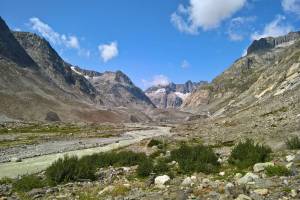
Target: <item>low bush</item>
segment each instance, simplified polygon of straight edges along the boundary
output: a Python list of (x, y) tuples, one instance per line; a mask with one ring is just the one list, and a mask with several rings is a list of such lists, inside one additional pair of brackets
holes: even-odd
[(300, 138), (296, 136), (293, 137), (286, 140), (286, 144), (289, 149), (300, 149)]
[(153, 172), (158, 175), (162, 175), (169, 172), (169, 167), (166, 160), (164, 159), (159, 159), (155, 165), (154, 164)]
[(139, 164), (138, 168), (137, 169), (137, 175), (141, 177), (146, 177), (150, 175), (153, 171), (153, 163), (151, 159), (147, 159), (145, 160)]
[(13, 189), (14, 191), (23, 192), (27, 192), (35, 188), (41, 188), (46, 186), (46, 182), (44, 181), (40, 178), (35, 175), (26, 175), (24, 176), (23, 176), (19, 179), (13, 182)]
[(82, 159), (79, 159), (75, 156), (70, 157), (68, 156), (63, 157), (65, 158), (60, 158), (56, 161), (49, 167), (46, 170), (46, 175), (51, 184), (55, 184), (83, 179), (89, 179), (94, 180), (95, 178), (96, 167), (92, 164), (91, 160), (87, 157), (83, 157)]
[(266, 174), (269, 176), (287, 176), (291, 175), (291, 171), (284, 166), (280, 165), (277, 165), (273, 166), (269, 166), (265, 168)]
[(147, 146), (150, 147), (162, 145), (162, 142), (156, 139), (151, 139)]
[(189, 146), (182, 144), (179, 149), (174, 149), (176, 150), (171, 151), (171, 160), (174, 160), (178, 162), (181, 170), (186, 173), (199, 172), (208, 173), (215, 172), (217, 171), (219, 166), (218, 159), (216, 155), (212, 149), (208, 147), (203, 145)]
[(239, 168), (242, 169), (247, 168), (257, 163), (264, 162), (265, 162), (270, 158), (271, 148), (267, 146), (258, 144), (255, 144), (253, 140), (249, 139), (247, 139), (247, 140), (243, 142), (239, 142), (233, 149), (229, 158), (229, 163), (235, 165)]

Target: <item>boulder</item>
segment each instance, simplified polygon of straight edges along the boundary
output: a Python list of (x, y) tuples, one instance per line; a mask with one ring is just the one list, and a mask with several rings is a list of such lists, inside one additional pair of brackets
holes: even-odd
[(61, 121), (61, 120), (58, 115), (57, 113), (51, 111), (47, 113), (45, 119), (46, 121), (55, 122)]
[(294, 155), (290, 155), (286, 156), (286, 161), (289, 162), (293, 161), (294, 160), (296, 156)]
[(270, 166), (274, 166), (274, 163), (270, 162), (265, 162), (267, 163), (256, 163), (253, 167), (253, 171), (255, 172), (259, 172), (264, 171), (266, 167)]
[(193, 183), (192, 179), (190, 178), (192, 177), (189, 177), (185, 178), (181, 184), (181, 185), (186, 186), (191, 186)]
[(269, 192), (269, 190), (267, 189), (255, 189), (253, 192), (262, 196), (266, 196)]
[(249, 196), (242, 194), (241, 194), (234, 200), (252, 200)]
[(154, 182), (156, 186), (164, 186), (169, 180), (170, 182), (170, 177), (167, 175), (162, 175), (164, 176), (159, 176), (155, 178)]
[(12, 162), (22, 162), (22, 159), (17, 157), (14, 157), (9, 160)]
[(246, 175), (241, 178), (237, 180), (237, 183), (240, 185), (247, 184), (247, 183), (255, 181), (257, 179), (259, 179), (258, 175), (254, 174), (250, 172), (249, 171)]

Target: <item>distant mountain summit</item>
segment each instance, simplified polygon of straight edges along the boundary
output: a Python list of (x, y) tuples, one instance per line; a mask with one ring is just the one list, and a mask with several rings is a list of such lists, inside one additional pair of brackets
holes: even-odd
[(146, 90), (145, 91), (146, 94), (157, 107), (165, 109), (166, 108), (179, 108), (182, 104), (185, 99), (189, 96), (191, 92), (197, 88), (199, 86), (206, 83), (205, 81), (197, 82), (187, 81), (186, 83), (182, 84), (169, 83), (169, 84), (164, 86), (160, 85), (151, 87)]
[(46, 120), (50, 113), (57, 114), (62, 121), (90, 121), (101, 122), (105, 121), (116, 122), (125, 122), (151, 120), (145, 113), (144, 115), (145, 110), (154, 109), (155, 106), (142, 90), (135, 86), (128, 76), (120, 71), (103, 73), (81, 69), (80, 67), (76, 67), (64, 61), (51, 46), (47, 40), (33, 33), (23, 32), (14, 32), (9, 29), (4, 20), (0, 17), (0, 114), (12, 118), (26, 120)]

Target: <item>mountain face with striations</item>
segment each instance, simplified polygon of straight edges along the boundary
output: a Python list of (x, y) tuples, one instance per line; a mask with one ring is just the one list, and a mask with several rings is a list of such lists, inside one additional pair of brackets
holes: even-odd
[(185, 99), (189, 96), (191, 92), (197, 88), (197, 87), (206, 83), (204, 81), (196, 83), (191, 81), (187, 81), (186, 83), (182, 84), (169, 83), (168, 85), (163, 85), (153, 86), (149, 88), (145, 91), (146, 94), (157, 107), (162, 109), (169, 108), (179, 108), (182, 104)]
[(140, 89), (136, 87), (126, 75), (119, 71), (115, 72), (106, 72), (102, 73), (80, 69), (64, 61), (56, 52), (46, 40), (35, 34), (26, 32), (12, 32), (8, 27), (2, 18), (0, 20), (0, 113), (10, 118), (29, 120), (44, 120), (48, 113), (56, 112), (62, 121), (72, 121), (76, 120), (87, 121), (123, 121), (151, 120), (139, 110), (155, 108), (150, 99)]
[(230, 67), (208, 84), (198, 87), (190, 96), (186, 98), (182, 106), (182, 110), (198, 113), (208, 113), (213, 118), (220, 118), (224, 119), (227, 126), (232, 128), (236, 127), (241, 129), (234, 131), (250, 131), (254, 128), (262, 126), (260, 130), (275, 130), (283, 133), (288, 130), (294, 132), (300, 129), (299, 119), (300, 106), (300, 31), (283, 36), (274, 38), (270, 37), (261, 39), (253, 42), (248, 49), (247, 55), (239, 59)]

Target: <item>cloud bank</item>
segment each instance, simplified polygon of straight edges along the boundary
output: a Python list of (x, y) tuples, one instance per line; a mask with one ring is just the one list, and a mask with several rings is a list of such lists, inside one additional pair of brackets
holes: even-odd
[(173, 24), (179, 31), (191, 34), (198, 34), (200, 28), (205, 31), (208, 30), (213, 29), (219, 26), (222, 21), (230, 17), (239, 10), (246, 4), (247, 0), (225, 0), (227, 1), (221, 0), (190, 0), (188, 6), (184, 7), (181, 3), (175, 12), (171, 16), (171, 21)]
[(107, 62), (117, 56), (118, 56), (119, 53), (118, 46), (117, 42), (112, 42), (109, 44), (103, 44), (98, 46), (98, 51), (99, 49), (100, 56), (103, 61), (103, 62)]

